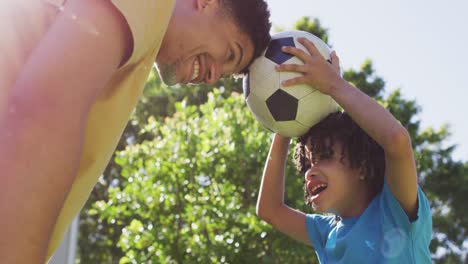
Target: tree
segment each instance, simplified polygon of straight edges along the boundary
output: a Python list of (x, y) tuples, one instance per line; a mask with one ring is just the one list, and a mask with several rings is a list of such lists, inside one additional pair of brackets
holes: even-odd
[[(149, 118), (161, 122), (168, 116), (175, 114), (175, 103), (181, 101), (185, 98), (188, 105), (199, 105), (206, 102), (208, 93), (216, 87), (221, 87), (220, 91), (223, 97), (228, 97), (232, 91), (242, 91), (241, 80), (234, 78), (227, 78), (218, 82), (212, 86), (204, 85), (186, 87), (184, 86), (168, 87), (162, 84), (154, 68), (151, 72), (144, 89), (144, 93), (138, 105), (132, 114), (129, 122), (125, 129), (117, 147), (117, 151), (125, 149), (126, 146), (141, 143), (154, 137), (154, 133), (148, 133), (143, 129), (148, 123)], [(114, 153), (109, 164), (90, 195), (88, 200), (80, 214), (79, 250), (78, 255), (82, 263), (117, 263), (123, 255), (122, 250), (116, 246), (122, 233), (122, 229), (127, 223), (104, 222), (103, 219), (94, 208), (101, 201), (107, 201), (109, 198), (109, 188), (120, 186), (126, 181), (121, 175), (121, 166), (115, 162), (115, 153)]]
[[(228, 79), (211, 86), (166, 88), (153, 71), (148, 82), (141, 102), (132, 116), (114, 157), (81, 214), (80, 241), (81, 263), (195, 263), (214, 262), (249, 263), (254, 261), (268, 263), (309, 263), (316, 258), (310, 247), (300, 244), (277, 232), (254, 216), (254, 209), (259, 181), (269, 143), (269, 134), (257, 124), (243, 103), (240, 80)], [(388, 108), (409, 131), (413, 141), (421, 186), (430, 200), (433, 212), (434, 236), (430, 252), (446, 252), (433, 257), (436, 263), (460, 263), (464, 261), (462, 251), (467, 235), (468, 219), (463, 200), (468, 194), (468, 164), (464, 161), (454, 161), (451, 156), (455, 146), (447, 145), (449, 127), (421, 129), (418, 115), (421, 110), (414, 100), (404, 100), (399, 89), (386, 93), (384, 80), (376, 75), (370, 60), (366, 60), (358, 70), (350, 69), (344, 72), (344, 78)], [(310, 210), (303, 205), (302, 176), (296, 174), (289, 163), (286, 194), (287, 203), (304, 211)], [(328, 41), (328, 30), (323, 28), (317, 20), (302, 18), (295, 25), (296, 29), (308, 31)]]
[[(259, 126), (245, 107), (241, 94), (234, 94), (224, 99), (218, 89), (209, 94), (207, 102), (199, 107), (187, 105), (186, 102), (176, 104), (176, 112), (174, 116), (166, 119), (162, 124), (151, 118), (144, 129), (146, 133), (154, 133), (155, 139), (131, 146), (116, 155), (116, 162), (123, 168), (122, 175), (126, 182), (120, 187), (111, 188), (109, 192), (109, 200), (99, 202), (94, 208), (105, 222), (128, 223), (122, 232), (118, 245), (126, 255), (120, 261), (124, 263), (218, 263), (225, 261), (231, 263), (242, 263), (262, 259), (267, 263), (296, 262), (302, 263), (311, 258), (315, 254), (306, 246), (296, 246), (291, 250), (291, 241), (262, 222), (255, 216), (255, 200), (266, 155), (269, 148), (269, 132)], [(295, 175), (292, 179), (302, 194), (301, 183)], [(302, 254), (298, 254), (302, 247)]]

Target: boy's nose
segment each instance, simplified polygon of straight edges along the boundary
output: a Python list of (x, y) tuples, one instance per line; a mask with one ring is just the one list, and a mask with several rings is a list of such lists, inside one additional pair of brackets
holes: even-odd
[(309, 168), (306, 172), (305, 175), (305, 179), (306, 181), (310, 181), (314, 175), (313, 172), (313, 168)]

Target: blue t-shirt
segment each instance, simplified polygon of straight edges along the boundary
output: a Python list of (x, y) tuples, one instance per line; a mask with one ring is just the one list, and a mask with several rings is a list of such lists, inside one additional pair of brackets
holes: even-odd
[(428, 201), (422, 190), (418, 187), (418, 206), (417, 219), (411, 222), (385, 182), (382, 192), (375, 197), (361, 215), (353, 218), (345, 218), (335, 224), (335, 217), (316, 214), (309, 214), (306, 218), (306, 226), (309, 238), (321, 263), (393, 263), (398, 264), (415, 263), (431, 263), (429, 247), (432, 234), (432, 222), (431, 213)]

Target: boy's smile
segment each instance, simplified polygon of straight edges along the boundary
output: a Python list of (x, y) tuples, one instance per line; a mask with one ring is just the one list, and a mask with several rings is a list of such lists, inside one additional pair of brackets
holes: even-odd
[(327, 185), (325, 184), (321, 184), (321, 185), (314, 187), (311, 192), (312, 197), (311, 198), (311, 202), (314, 202), (318, 200), (320, 196), (325, 190), (327, 187)]
[(312, 180), (306, 180), (306, 189), (309, 201), (313, 204), (313, 203), (317, 202), (320, 197), (322, 196), (323, 192), (327, 189), (328, 185), (329, 184), (320, 181)]

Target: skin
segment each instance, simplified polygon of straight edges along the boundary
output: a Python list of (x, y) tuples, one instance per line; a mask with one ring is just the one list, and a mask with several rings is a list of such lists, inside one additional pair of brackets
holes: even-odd
[[(35, 43), (35, 47), (15, 77), (15, 83), (10, 87), (6, 87), (9, 97), (5, 100), (8, 111), (0, 113), (0, 166), (2, 170), (0, 179), (0, 263), (44, 263), (49, 240), (59, 213), (76, 176), (81, 156), (83, 134), (90, 109), (104, 89), (132, 48), (130, 29), (119, 11), (108, 1), (82, 0), (67, 0), (64, 12), (60, 12), (43, 37)], [(225, 19), (220, 20), (217, 11), (217, 1), (197, 0), (178, 0), (175, 12), (163, 41), (162, 49), (155, 60), (163, 72), (171, 83), (204, 82), (213, 83), (221, 76), (235, 72), (245, 66), (252, 56), (253, 50), (252, 44)], [(196, 56), (201, 57), (201, 76), (195, 80), (187, 80)], [(92, 33), (70, 17), (71, 13), (93, 27)], [(240, 59), (240, 50), (231, 50), (240, 45), (244, 56)], [(200, 34), (190, 31), (196, 27)]]
[[(197, 84), (202, 82), (213, 84), (222, 77), (237, 73), (247, 66), (253, 55), (253, 44), (246, 34), (240, 31), (231, 18), (221, 11), (221, 7), (218, 0), (198, 0), (194, 1), (177, 1), (175, 11), (156, 60), (157, 69), (163, 81), (170, 86), (179, 83), (185, 84), (190, 83)], [(199, 62), (200, 68), (198, 77), (192, 80), (195, 60)]]
[[(44, 263), (49, 238), (63, 203), (76, 175), (80, 157), (84, 125), (91, 105), (118, 67), (129, 45), (126, 37), (130, 34), (122, 18), (117, 12), (110, 12), (111, 8), (109, 1), (79, 0), (71, 0), (67, 2), (67, 12), (61, 12), (37, 45), (17, 76), (13, 87), (6, 87), (11, 91), (7, 109), (15, 109), (3, 114), (0, 125), (0, 164), (2, 171), (0, 179), (0, 263)], [(67, 15), (74, 13), (83, 20), (88, 21), (100, 32), (99, 37), (86, 31)]]
[[(412, 150), (410, 138), (405, 128), (384, 108), (368, 96), (345, 81), (339, 74), (339, 60), (334, 51), (331, 55), (332, 59), (331, 65), (323, 58), (312, 43), (305, 39), (298, 40), (306, 47), (310, 54), (293, 47), (283, 47), (284, 51), (298, 57), (305, 65), (291, 64), (284, 64), (277, 67), (277, 71), (289, 71), (303, 73), (298, 77), (284, 81), (283, 85), (306, 84), (312, 85), (325, 94), (329, 95), (336, 100), (361, 128), (383, 147), (385, 153), (386, 169), (385, 173), (387, 182), (391, 191), (398, 201), (410, 220), (415, 219), (417, 211), (417, 183), (416, 168)], [(275, 228), (299, 241), (310, 244), (305, 225), (305, 214), (288, 206), (284, 202), (284, 173), (290, 139), (276, 134), (273, 139), (261, 183), (257, 205), (257, 215), (274, 226)], [(316, 184), (323, 181), (329, 185), (320, 198), (314, 202), (314, 206), (318, 211), (331, 212), (346, 217), (352, 217), (360, 215), (367, 207), (370, 201), (368, 193), (362, 194), (365, 189), (359, 187), (359, 173), (351, 170), (346, 166), (346, 162), (342, 165), (334, 159), (311, 164), (311, 168), (305, 175), (306, 184)], [(347, 197), (358, 197), (350, 199), (353, 203), (345, 201)], [(345, 184), (351, 184), (354, 188), (349, 188)], [(334, 148), (340, 149), (339, 143)]]
[[(311, 155), (310, 148), (306, 144), (306, 151), (307, 163), (310, 164), (310, 169), (307, 170), (304, 177), (306, 188), (308, 195), (308, 199), (311, 203), (313, 210), (322, 213), (329, 213), (338, 214), (342, 217), (353, 217), (358, 215), (365, 210), (366, 206), (372, 199), (372, 191), (364, 180), (363, 176), (358, 169), (350, 168), (348, 159), (340, 160), (341, 156), (341, 144), (337, 142), (333, 147), (334, 155), (327, 159), (323, 159), (313, 163), (311, 161)], [(315, 197), (312, 192), (313, 188), (321, 184), (327, 184), (326, 189), (321, 192)]]

